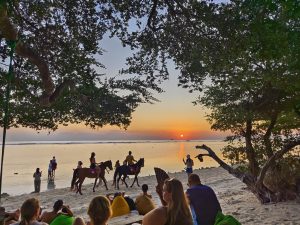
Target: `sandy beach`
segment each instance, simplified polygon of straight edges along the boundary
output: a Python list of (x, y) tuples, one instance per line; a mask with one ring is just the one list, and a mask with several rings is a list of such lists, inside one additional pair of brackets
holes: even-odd
[[(217, 195), (224, 213), (233, 215), (235, 217), (243, 224), (280, 224), (291, 225), (300, 224), (300, 203), (299, 199), (294, 201), (265, 205), (261, 205), (252, 193), (248, 191), (244, 184), (221, 168), (212, 168), (206, 169), (195, 170), (194, 172), (200, 175), (201, 180), (203, 184), (207, 184), (213, 188)], [(76, 216), (80, 216), (88, 220), (88, 218), (86, 214), (87, 208), (91, 199), (98, 194), (103, 195), (116, 192), (111, 185), (113, 181), (109, 181), (109, 189), (107, 192), (104, 187), (100, 186), (97, 188), (95, 193), (92, 192), (92, 185), (83, 185), (83, 195), (81, 196), (72, 192), (67, 188), (57, 189), (36, 194), (25, 194), (17, 196), (11, 196), (3, 198), (1, 204), (3, 206), (8, 210), (13, 210), (21, 206), (22, 202), (26, 199), (31, 197), (35, 197), (39, 199), (44, 210), (51, 210), (54, 202), (58, 199), (63, 199), (65, 204), (70, 206)], [(157, 205), (160, 205), (159, 199), (155, 191), (156, 180), (155, 176), (147, 176), (145, 177), (139, 177), (139, 183), (141, 184), (148, 183), (150, 192), (152, 194)], [(135, 186), (132, 188), (125, 189), (125, 185), (120, 185), (120, 191), (125, 191), (127, 195), (135, 199), (137, 195), (141, 192), (139, 187)], [(182, 181), (186, 190), (187, 188), (187, 175), (183, 172), (179, 172), (177, 173), (169, 173), (170, 177), (175, 177)], [(132, 179), (128, 180), (128, 184), (131, 184)]]

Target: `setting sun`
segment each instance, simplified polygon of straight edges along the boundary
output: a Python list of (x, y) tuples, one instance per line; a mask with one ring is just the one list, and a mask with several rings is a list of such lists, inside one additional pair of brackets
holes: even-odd
[(181, 139), (184, 135), (182, 134), (180, 135)]

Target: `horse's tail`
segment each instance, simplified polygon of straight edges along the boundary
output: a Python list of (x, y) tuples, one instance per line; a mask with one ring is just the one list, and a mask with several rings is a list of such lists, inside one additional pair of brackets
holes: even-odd
[(76, 169), (73, 171), (73, 175), (71, 183), (71, 189), (73, 189), (76, 181), (78, 177), (78, 169)]
[(117, 183), (116, 182), (116, 178), (119, 173), (120, 166), (119, 168), (118, 166), (115, 170), (113, 180), (113, 184)]

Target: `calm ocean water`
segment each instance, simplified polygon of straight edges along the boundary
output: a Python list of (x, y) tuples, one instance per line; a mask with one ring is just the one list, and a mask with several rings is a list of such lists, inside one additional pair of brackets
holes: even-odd
[[(96, 152), (96, 162), (112, 160), (114, 165), (116, 160), (123, 161), (130, 150), (132, 151), (136, 160), (144, 156), (145, 160), (145, 166), (141, 172), (141, 176), (152, 175), (154, 172), (153, 167), (159, 167), (169, 172), (180, 171), (184, 169), (182, 158), (189, 154), (193, 157), (201, 152), (194, 147), (197, 145), (205, 144), (212, 148), (222, 158), (220, 150), (224, 145), (224, 142), (218, 141), (132, 141), (124, 142), (113, 141), (111, 142), (82, 142), (28, 143), (8, 143), (5, 150), (2, 191), (12, 195), (16, 195), (25, 193), (29, 193), (33, 191), (33, 174), (36, 168), (40, 167), (43, 172), (41, 190), (43, 191), (55, 188), (69, 187), (73, 171), (79, 160), (83, 161), (84, 166), (89, 166), (89, 158), (91, 152)], [(47, 170), (49, 162), (55, 155), (58, 165), (54, 185), (47, 182)], [(206, 157), (204, 162), (200, 163), (198, 159), (194, 159), (195, 164), (194, 168), (218, 166), (215, 161)], [(114, 170), (105, 176), (108, 180), (112, 180)], [(86, 179), (83, 184), (92, 183), (94, 179)]]

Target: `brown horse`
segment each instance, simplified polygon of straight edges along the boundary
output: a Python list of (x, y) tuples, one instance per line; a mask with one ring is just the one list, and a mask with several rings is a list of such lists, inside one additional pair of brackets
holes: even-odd
[(95, 188), (98, 178), (103, 180), (104, 184), (105, 184), (106, 190), (108, 190), (106, 178), (105, 180), (105, 171), (108, 167), (111, 170), (113, 170), (113, 168), (111, 160), (107, 160), (109, 161), (102, 162), (98, 164), (97, 164), (95, 169), (85, 168), (77, 169), (77, 171), (73, 173), (73, 177), (72, 181), (71, 188), (75, 185), (77, 190), (76, 193), (82, 194), (81, 189), (83, 181), (84, 183), (85, 178), (95, 178), (95, 180), (93, 188), (93, 192), (95, 192)]
[[(130, 166), (124, 165), (120, 166), (115, 169), (114, 178), (113, 183), (114, 181), (115, 187), (115, 188), (119, 189), (119, 182), (122, 176), (122, 180), (125, 184), (127, 188), (128, 186), (127, 184), (126, 181), (125, 181), (128, 175), (135, 175), (134, 180), (131, 186), (129, 187), (132, 187), (133, 186), (135, 182), (137, 182), (137, 186), (139, 186), (138, 179), (138, 174), (140, 173), (141, 167), (144, 167), (144, 158), (140, 158), (136, 163)], [(117, 178), (118, 174), (119, 176), (117, 180)]]

